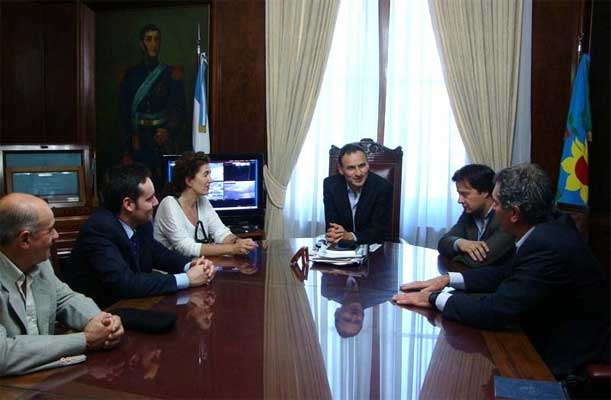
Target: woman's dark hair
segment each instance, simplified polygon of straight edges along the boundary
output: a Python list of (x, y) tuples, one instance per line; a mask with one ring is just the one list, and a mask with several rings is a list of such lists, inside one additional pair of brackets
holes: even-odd
[(197, 152), (187, 151), (182, 154), (181, 157), (176, 160), (172, 173), (172, 181), (176, 191), (176, 195), (182, 193), (186, 188), (185, 178), (189, 178), (193, 179), (198, 172), (202, 165), (210, 164), (210, 158), (203, 152)]

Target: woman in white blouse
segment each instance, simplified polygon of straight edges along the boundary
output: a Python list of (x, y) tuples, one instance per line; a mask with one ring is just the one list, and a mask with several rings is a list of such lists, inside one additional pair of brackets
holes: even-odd
[(189, 257), (231, 254), (246, 254), (258, 246), (252, 239), (241, 239), (234, 235), (222, 222), (205, 195), (208, 194), (212, 179), (210, 173), (209, 158), (204, 152), (185, 152), (176, 162), (173, 172), (172, 181), (180, 196), (166, 196), (159, 205), (155, 218), (154, 231), (154, 238), (167, 247)]

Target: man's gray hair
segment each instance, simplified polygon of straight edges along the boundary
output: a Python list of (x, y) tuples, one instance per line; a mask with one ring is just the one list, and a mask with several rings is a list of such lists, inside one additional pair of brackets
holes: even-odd
[(500, 206), (504, 209), (509, 209), (515, 206), (520, 210), (520, 216), (522, 220), (532, 226), (549, 220), (554, 210), (554, 191), (550, 180), (546, 173), (537, 164), (522, 164), (501, 170), (496, 176), (495, 181), (500, 185), (499, 196)]
[(2, 207), (0, 210), (0, 245), (4, 246), (9, 244), (18, 236), (20, 232), (26, 230), (35, 233), (39, 230), (39, 223), (37, 209), (30, 204), (20, 204), (14, 207)]

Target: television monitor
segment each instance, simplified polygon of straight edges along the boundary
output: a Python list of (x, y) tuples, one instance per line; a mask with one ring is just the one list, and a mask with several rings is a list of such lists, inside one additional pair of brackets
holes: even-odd
[(88, 192), (87, 188), (93, 188), (93, 182), (91, 170), (89, 150), (88, 146), (80, 145), (7, 145), (0, 147), (0, 178), (2, 182), (0, 186), (0, 195), (15, 192), (28, 193), (43, 198), (53, 207), (80, 207), (90, 203), (92, 199), (88, 193), (94, 193), (93, 189)]
[[(239, 154), (209, 154), (212, 181), (207, 198), (221, 217), (226, 221), (232, 217), (238, 218), (243, 217), (246, 222), (249, 216), (262, 215), (264, 207), (262, 170), (263, 166), (263, 155), (256, 153), (241, 153)], [(172, 181), (173, 168), (178, 155), (166, 155), (166, 177), (168, 182)]]
[(84, 192), (84, 176), (82, 167), (67, 167), (35, 167), (13, 168), (5, 168), (8, 192), (17, 192), (28, 193), (40, 197), (45, 200), (50, 204), (59, 203), (72, 203), (77, 204), (83, 202), (82, 195)]

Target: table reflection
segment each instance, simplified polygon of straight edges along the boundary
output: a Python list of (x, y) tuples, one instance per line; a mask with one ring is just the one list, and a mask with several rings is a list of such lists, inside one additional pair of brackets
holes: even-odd
[[(176, 329), (165, 334), (153, 335), (129, 331), (124, 341), (114, 351), (90, 353), (85, 364), (40, 373), (25, 377), (1, 379), (0, 385), (9, 388), (35, 389), (47, 393), (94, 398), (227, 398), (390, 398), (395, 399), (432, 398), (492, 398), (492, 377), (497, 372), (488, 347), (485, 333), (441, 319), (440, 314), (431, 310), (402, 308), (391, 304), (391, 298), (402, 282), (432, 278), (439, 273), (437, 252), (404, 244), (387, 243), (369, 257), (368, 263), (357, 268), (291, 267), (290, 259), (301, 246), (313, 247), (313, 239), (265, 242), (248, 257), (220, 258), (216, 264), (222, 266), (211, 286), (192, 289), (158, 299), (129, 300), (123, 306), (138, 306), (177, 313)], [(497, 356), (507, 357), (507, 351), (496, 341)]]
[(317, 272), (305, 289), (316, 326), (319, 341), (333, 398), (367, 398), (371, 397), (412, 399), (419, 396), (440, 330), (425, 317), (393, 305), (390, 300), (403, 280), (427, 279), (438, 275), (436, 251), (404, 245), (387, 244), (386, 249), (382, 249), (372, 255), (366, 270), (362, 268), (345, 268), (343, 272), (334, 274), (312, 268)]

